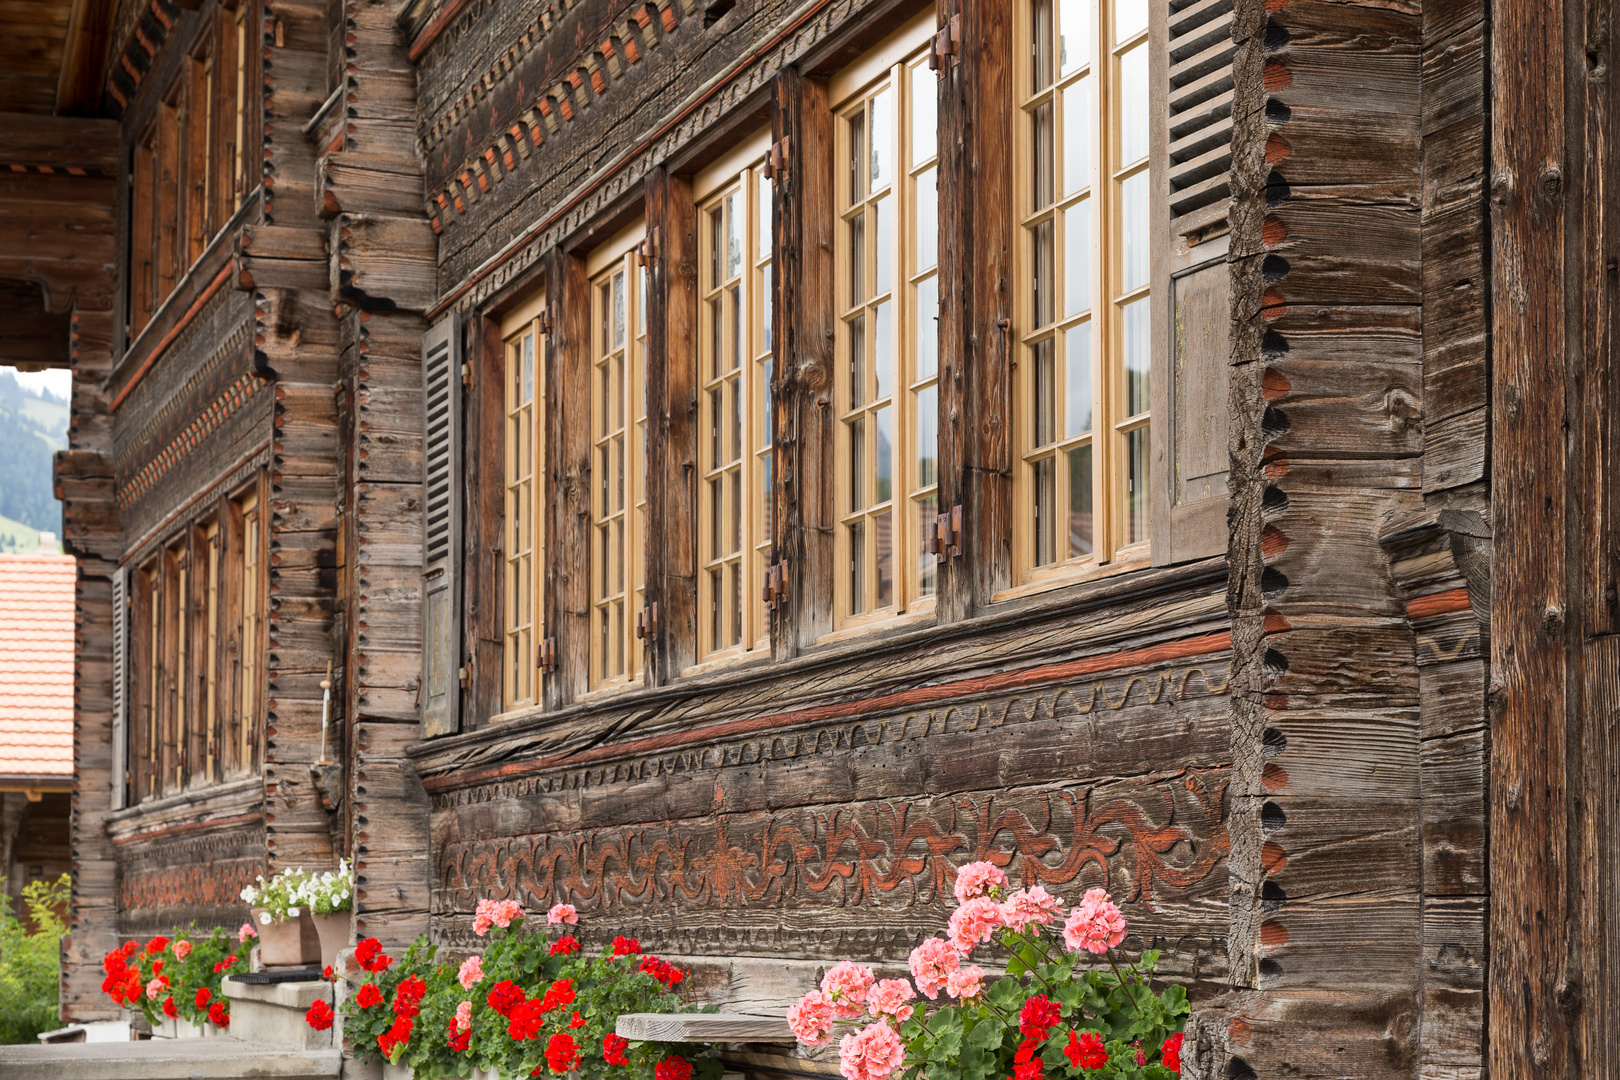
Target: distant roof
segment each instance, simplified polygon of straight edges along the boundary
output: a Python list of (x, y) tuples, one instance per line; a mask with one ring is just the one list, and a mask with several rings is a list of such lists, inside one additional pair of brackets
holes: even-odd
[(71, 555), (0, 555), (0, 784), (18, 784), (34, 779), (56, 787), (73, 776), (73, 743), (76, 562)]

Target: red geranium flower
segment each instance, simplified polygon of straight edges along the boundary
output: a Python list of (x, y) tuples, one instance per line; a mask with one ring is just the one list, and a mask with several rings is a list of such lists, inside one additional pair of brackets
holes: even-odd
[(579, 1064), (580, 1058), (577, 1045), (573, 1037), (565, 1033), (559, 1033), (552, 1036), (547, 1045), (546, 1052), (547, 1063), (551, 1070), (559, 1074), (567, 1072)]
[(178, 1011), (172, 996), (165, 998), (162, 1008), (163, 1013), (167, 1016), (172, 1018), (177, 1017)]
[(1027, 1038), (1045, 1039), (1061, 1018), (1060, 1006), (1043, 995), (1035, 995), (1027, 1000), (1021, 1010), (1019, 1026), (1020, 1033)]
[(417, 975), (410, 975), (398, 986), (392, 1008), (396, 1015), (410, 1017), (417, 1015), (419, 1011), (419, 1005), (427, 990), (426, 982)]
[(207, 986), (198, 988), (195, 999), (195, 1008), (201, 1011), (207, 1007), (212, 996), (212, 992)]
[(630, 1042), (613, 1032), (608, 1032), (604, 1038), (602, 1052), (604, 1060), (610, 1065), (621, 1066), (628, 1065), (629, 1061), (624, 1052)]
[(147, 954), (157, 954), (163, 952), (169, 946), (169, 939), (160, 935), (150, 939), (146, 947)]
[(693, 1073), (693, 1067), (690, 1062), (678, 1055), (671, 1054), (656, 1064), (654, 1072), (655, 1080), (691, 1080)]
[(1161, 1057), (1163, 1065), (1172, 1072), (1180, 1074), (1180, 1051), (1183, 1045), (1184, 1037), (1182, 1033), (1175, 1033), (1165, 1040), (1161, 1049)]
[(540, 1011), (547, 1012), (556, 1007), (570, 1005), (575, 1001), (576, 995), (572, 980), (566, 979), (560, 979), (550, 985), (545, 993)]
[(521, 988), (509, 980), (503, 980), (495, 984), (486, 997), (489, 1006), (502, 1017), (510, 1019), (512, 1010), (527, 999)]
[(578, 1012), (573, 1012), (569, 1026), (572, 1030), (585, 1026), (586, 1022), (582, 1015)]
[(311, 1028), (318, 1031), (322, 1031), (330, 1029), (333, 1023), (333, 1011), (328, 1003), (324, 1000), (317, 1000), (309, 1008), (306, 1013), (306, 1021)]
[(1108, 1063), (1108, 1056), (1106, 1049), (1099, 1035), (1095, 1032), (1086, 1032), (1080, 1035), (1071, 1029), (1069, 1043), (1064, 1050), (1065, 1055), (1070, 1059), (1072, 1067), (1079, 1069), (1101, 1069)]
[(367, 982), (360, 987), (355, 998), (356, 1004), (363, 1009), (368, 1009), (383, 1004), (384, 998), (376, 984)]
[(612, 946), (612, 955), (616, 957), (641, 953), (641, 948), (638, 940), (617, 936), (614, 940)]
[(1043, 1060), (1039, 1057), (1033, 1057), (1027, 1061), (1015, 1064), (1013, 1080), (1040, 1080), (1043, 1075)]
[(523, 1041), (536, 1038), (544, 1026), (546, 1009), (541, 998), (535, 998), (526, 1000), (513, 1006), (508, 1016), (508, 1036), (515, 1041)]
[(359, 941), (355, 950), (355, 958), (358, 965), (364, 970), (372, 972), (379, 972), (386, 969), (393, 960), (383, 953), (380, 942), (377, 938), (371, 937)]
[(378, 1046), (384, 1056), (391, 1059), (396, 1047), (402, 1045), (408, 1041), (413, 1031), (414, 1023), (410, 1017), (400, 1016), (388, 1030), (378, 1035)]
[(580, 951), (582, 945), (571, 935), (563, 937), (551, 946), (550, 955), (554, 956), (561, 955), (570, 955)]
[(455, 1052), (465, 1052), (469, 1047), (472, 1029), (458, 1030), (456, 1021), (453, 1017), (448, 1023), (448, 1047)]
[(213, 1002), (208, 1008), (208, 1017), (210, 1022), (221, 1028), (228, 1028), (230, 1022), (227, 1003), (221, 999)]

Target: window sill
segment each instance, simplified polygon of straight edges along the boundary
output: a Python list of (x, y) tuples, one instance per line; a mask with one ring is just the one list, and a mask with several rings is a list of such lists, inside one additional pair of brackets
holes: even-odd
[(685, 668), (678, 674), (682, 678), (698, 677), (714, 672), (755, 662), (769, 661), (772, 654), (769, 642), (767, 641), (747, 650), (732, 650), (712, 655), (699, 662)]
[(106, 831), (116, 844), (136, 840), (148, 834), (168, 831), (177, 826), (187, 825), (202, 828), (239, 823), (263, 812), (264, 789), (262, 776), (256, 774), (176, 794), (153, 799), (110, 813), (106, 820)]
[(992, 595), (990, 602), (994, 604), (1040, 594), (1052, 590), (1086, 582), (1102, 580), (1148, 568), (1151, 564), (1150, 546), (1145, 543), (1121, 550), (1113, 561), (1099, 565), (1087, 562), (1067, 567), (1060, 565), (1035, 571), (1039, 576), (1022, 584)]
[(628, 692), (646, 689), (646, 684), (643, 670), (632, 677), (618, 680), (596, 687), (578, 695), (575, 700), (582, 703), (619, 696)]
[(933, 624), (937, 619), (934, 601), (930, 599), (915, 604), (904, 613), (881, 613), (858, 617), (861, 621), (840, 628), (818, 637), (815, 642), (817, 646), (857, 640), (878, 633)]

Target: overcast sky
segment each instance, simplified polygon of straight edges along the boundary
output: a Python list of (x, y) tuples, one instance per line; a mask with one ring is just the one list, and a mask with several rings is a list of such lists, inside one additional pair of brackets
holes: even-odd
[(13, 372), (21, 385), (28, 389), (36, 391), (46, 389), (59, 400), (66, 401), (70, 392), (71, 382), (71, 372), (65, 369), (51, 369), (40, 372), (20, 372), (8, 367), (0, 369)]

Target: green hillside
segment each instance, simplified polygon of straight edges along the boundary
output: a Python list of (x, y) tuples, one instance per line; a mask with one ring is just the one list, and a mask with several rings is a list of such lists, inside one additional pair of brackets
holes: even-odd
[(0, 550), (31, 551), (38, 545), (38, 531), (61, 532), (61, 506), (54, 496), (52, 462), (54, 452), (67, 446), (66, 432), (69, 414), (66, 404), (22, 387), (11, 368), (0, 368)]

